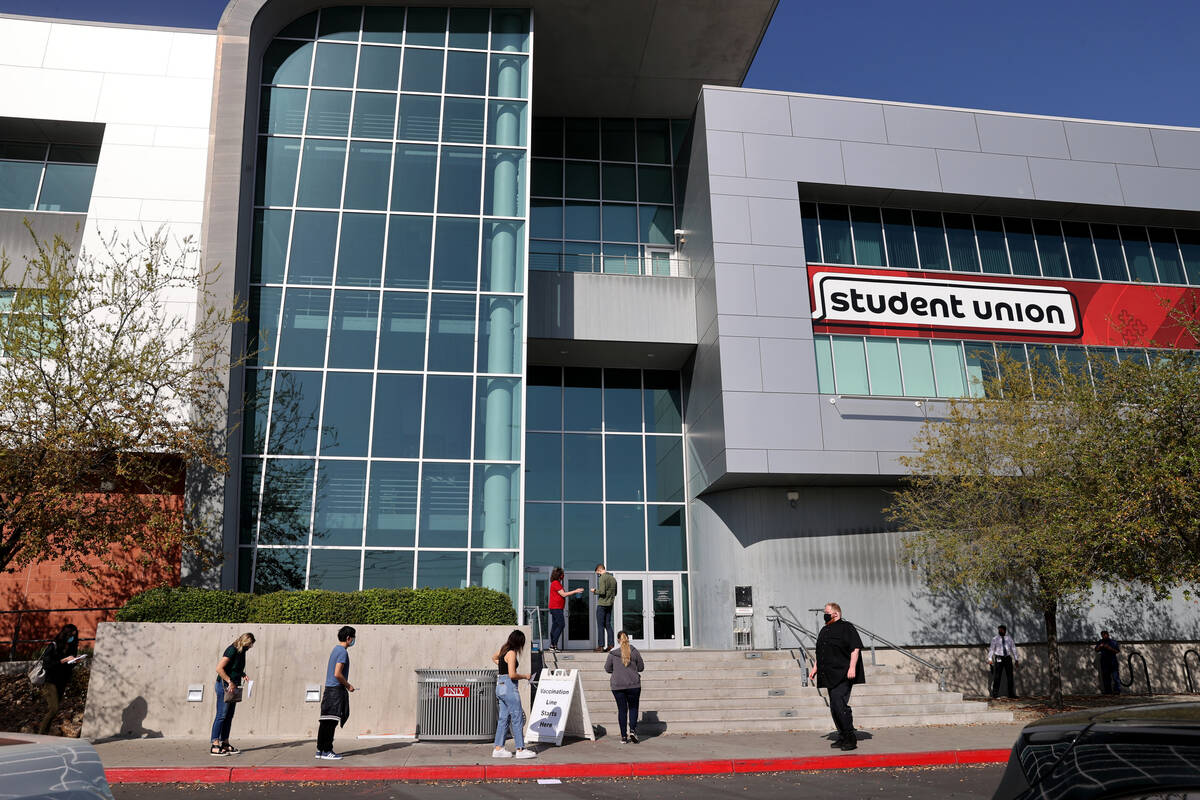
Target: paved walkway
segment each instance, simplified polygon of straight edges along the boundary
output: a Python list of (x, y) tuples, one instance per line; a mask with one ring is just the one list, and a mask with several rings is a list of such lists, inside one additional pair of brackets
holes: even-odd
[(411, 740), (357, 739), (340, 732), (334, 746), (346, 757), (339, 762), (317, 761), (313, 739), (291, 741), (238, 739), (235, 726), (233, 742), (243, 750), (237, 757), (211, 757), (206, 740), (140, 739), (96, 743), (110, 782), (193, 782), (401, 780), (499, 780), (544, 777), (618, 777), (634, 775), (700, 774), (1005, 762), (1022, 724), (885, 728), (875, 733), (860, 731), (859, 749), (848, 753), (830, 749), (827, 736), (818, 732), (711, 735), (659, 735), (627, 746), (611, 735), (592, 741), (567, 739), (562, 746), (534, 745), (540, 756), (535, 760), (491, 759), (491, 743), (416, 742)]

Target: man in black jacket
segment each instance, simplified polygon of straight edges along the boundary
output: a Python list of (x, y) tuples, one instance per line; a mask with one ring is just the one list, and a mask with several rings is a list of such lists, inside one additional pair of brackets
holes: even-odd
[(836, 603), (827, 603), (824, 609), (825, 624), (817, 637), (814, 662), (809, 673), (810, 680), (816, 677), (818, 688), (827, 688), (832, 718), (838, 731), (838, 738), (830, 747), (846, 750), (856, 749), (857, 741), (851, 709), (849, 703), (852, 686), (866, 682), (860, 654), (862, 643), (856, 628), (850, 623), (842, 619), (840, 606)]

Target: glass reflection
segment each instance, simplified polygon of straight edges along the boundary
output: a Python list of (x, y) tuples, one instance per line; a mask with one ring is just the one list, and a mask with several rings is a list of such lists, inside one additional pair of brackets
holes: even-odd
[[(415, 462), (374, 462), (371, 466), (365, 545), (369, 546), (390, 547), (412, 547), (415, 543), (418, 479), (419, 465)], [(409, 585), (411, 581), (411, 561), (408, 577), (402, 585)]]

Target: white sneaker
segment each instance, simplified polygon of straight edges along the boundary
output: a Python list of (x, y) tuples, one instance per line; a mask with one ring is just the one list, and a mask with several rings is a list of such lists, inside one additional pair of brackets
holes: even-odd
[(524, 749), (517, 750), (515, 754), (515, 758), (520, 759), (531, 759), (537, 757), (537, 753), (531, 750), (523, 748)]
[(503, 748), (493, 749), (492, 758), (513, 758), (513, 753)]

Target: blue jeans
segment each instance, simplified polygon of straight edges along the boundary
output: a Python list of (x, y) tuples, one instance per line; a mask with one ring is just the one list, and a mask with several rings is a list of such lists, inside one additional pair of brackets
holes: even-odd
[(236, 708), (234, 703), (226, 704), (224, 697), (227, 683), (218, 677), (215, 682), (216, 704), (216, 717), (213, 723), (211, 741), (228, 742), (231, 726)]
[(550, 646), (557, 649), (560, 645), (559, 639), (565, 627), (564, 609), (550, 609), (551, 624), (550, 627)]
[(524, 748), (523, 729), (524, 716), (519, 693), (513, 681), (508, 676), (500, 676), (497, 681), (496, 691), (499, 708), (498, 722), (494, 742), (495, 747), (503, 747), (510, 727), (517, 750)]
[(606, 650), (613, 648), (616, 643), (613, 626), (613, 605), (596, 605), (597, 639), (598, 646)]

